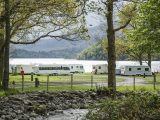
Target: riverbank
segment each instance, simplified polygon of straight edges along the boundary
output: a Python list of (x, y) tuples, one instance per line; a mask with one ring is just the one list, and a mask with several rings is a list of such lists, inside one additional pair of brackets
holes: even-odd
[(50, 93), (44, 92), (40, 92), (18, 93), (18, 94), (6, 97), (0, 97), (0, 119), (3, 120), (33, 120), (37, 118), (44, 119), (50, 117), (48, 116), (53, 116), (60, 113), (63, 113), (63, 110), (74, 109), (87, 109), (90, 104), (94, 104), (97, 101), (101, 99), (103, 99), (107, 97), (107, 95), (103, 96), (105, 95), (100, 94), (95, 91), (63, 91), (61, 92), (48, 92)]

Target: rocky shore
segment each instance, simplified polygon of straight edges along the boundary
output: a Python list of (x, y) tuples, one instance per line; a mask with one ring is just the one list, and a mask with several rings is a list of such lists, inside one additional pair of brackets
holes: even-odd
[(73, 109), (87, 109), (89, 105), (90, 104), (94, 104), (97, 100), (105, 98), (104, 97), (104, 95), (101, 95), (99, 94), (95, 91), (64, 91), (60, 92), (48, 92), (50, 93), (44, 92), (38, 92), (22, 93), (18, 93), (18, 94), (6, 97), (1, 97), (0, 100), (0, 120), (36, 120), (46, 118), (46, 117), (56, 115), (57, 113), (61, 113), (64, 111), (62, 110)]

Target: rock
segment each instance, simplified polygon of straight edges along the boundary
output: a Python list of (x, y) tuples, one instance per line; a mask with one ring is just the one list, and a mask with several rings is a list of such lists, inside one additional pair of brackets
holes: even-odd
[(38, 117), (39, 116), (47, 115), (62, 114), (64, 109), (65, 110), (71, 108), (75, 109), (79, 108), (82, 109), (87, 108), (89, 104), (94, 104), (95, 101), (100, 98), (96, 93), (95, 91), (64, 91), (60, 92), (55, 92), (51, 93), (41, 92), (34, 92), (26, 93), (24, 92), (17, 95), (6, 97), (1, 97), (0, 100), (0, 116), (1, 116), (0, 120), (5, 118), (7, 115), (7, 120), (10, 116), (13, 119), (17, 119), (19, 120), (21, 118), (25, 120), (26, 119), (33, 119)]
[(46, 113), (46, 106), (44, 105), (39, 105), (38, 107), (34, 109), (35, 113), (39, 114), (40, 115), (45, 115)]
[(22, 110), (16, 110), (15, 112), (19, 114), (23, 112)]
[(63, 110), (55, 110), (55, 113), (59, 114), (63, 114)]
[(34, 118), (38, 115), (34, 112), (32, 112), (29, 114), (29, 116)]
[(25, 105), (30, 105), (31, 107), (32, 103), (31, 101), (27, 99), (28, 100), (25, 100), (23, 101)]
[(52, 116), (57, 114), (56, 113), (55, 111), (51, 111), (47, 113), (49, 114), (48, 115)]

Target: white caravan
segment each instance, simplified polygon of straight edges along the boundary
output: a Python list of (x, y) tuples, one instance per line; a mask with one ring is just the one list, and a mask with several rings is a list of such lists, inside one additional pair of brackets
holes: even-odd
[(107, 74), (108, 72), (108, 65), (106, 64), (100, 64), (98, 65), (93, 65), (92, 68), (92, 72), (96, 74)]
[(82, 64), (69, 64), (71, 74), (72, 73), (84, 73), (84, 68)]
[(15, 74), (21, 74), (22, 69), (24, 72), (24, 74), (29, 74), (33, 73), (33, 69), (34, 65), (11, 65), (10, 69), (11, 69), (10, 73)]
[(120, 68), (116, 68), (116, 75), (120, 75), (121, 73), (121, 69)]
[(152, 73), (150, 68), (151, 67), (142, 65), (136, 66), (132, 66), (126, 65), (128, 66), (122, 66), (121, 69), (121, 75), (152, 75)]
[(34, 67), (33, 68), (33, 73), (39, 75), (67, 75), (71, 74), (70, 71), (70, 69), (68, 65), (57, 64), (54, 64), (50, 65), (37, 65)]

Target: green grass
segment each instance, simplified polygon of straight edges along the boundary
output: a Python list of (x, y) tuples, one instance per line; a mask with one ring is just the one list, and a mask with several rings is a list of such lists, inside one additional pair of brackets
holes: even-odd
[[(61, 91), (65, 91), (68, 90), (66, 91), (81, 90), (91, 90), (91, 86), (90, 88), (90, 86), (76, 86), (78, 85), (74, 86), (71, 88), (71, 86), (49, 86), (48, 88), (48, 92)], [(0, 96), (6, 96), (15, 94), (23, 90), (20, 88), (12, 89), (14, 88), (10, 89), (7, 91), (6, 92), (2, 90), (0, 90)], [(45, 86), (42, 86), (38, 87), (37, 88), (35, 87), (24, 88), (24, 90), (22, 91), (26, 92), (41, 91), (47, 91), (47, 87), (46, 86), (44, 87)], [(93, 89), (95, 89), (95, 87), (92, 88)]]
[[(153, 83), (154, 79), (154, 78), (153, 74), (152, 76), (147, 76), (144, 78), (143, 76), (139, 77), (135, 77), (137, 78), (144, 79), (146, 81), (144, 82)], [(156, 83), (160, 83), (160, 74), (156, 74)]]
[[(49, 79), (49, 89), (50, 93), (52, 91), (73, 90), (87, 90), (91, 89), (91, 74), (74, 74), (73, 77), (73, 89), (71, 89), (71, 77), (70, 75), (66, 76), (50, 76)], [(48, 76), (40, 76), (34, 75), (34, 78), (38, 78), (40, 82), (40, 86), (37, 88), (34, 87), (34, 81), (31, 81), (31, 76), (29, 75), (24, 75), (24, 81), (25, 87), (28, 86), (27, 88), (24, 88), (24, 91), (46, 91), (47, 89), (46, 85), (47, 77)], [(17, 76), (10, 75), (10, 88), (12, 88), (13, 90), (14, 86), (12, 85), (12, 81), (15, 81), (15, 86), (17, 87), (18, 85), (18, 88), (15, 89), (21, 91), (22, 81), (22, 76), (20, 75), (15, 75)], [(107, 83), (107, 75), (93, 75), (93, 83)], [(154, 85), (148, 85), (144, 86), (136, 86), (136, 91), (154, 91), (153, 86)], [(133, 91), (133, 86), (121, 86), (116, 88), (118, 89), (116, 90), (121, 91)], [(116, 76), (118, 82), (124, 81), (124, 79), (125, 77), (120, 76)], [(140, 77), (135, 77), (137, 78), (141, 78), (146, 80), (144, 81), (152, 81), (153, 77), (148, 77), (144, 78)], [(0, 96), (5, 96), (6, 94), (5, 92), (1, 90), (0, 91)], [(160, 82), (160, 74), (158, 74), (157, 77), (158, 82)], [(160, 91), (160, 86), (157, 85), (155, 89)], [(84, 84), (88, 84), (89, 85), (84, 85)], [(11, 92), (7, 93), (7, 94), (11, 94), (9, 93)], [(92, 88), (95, 89), (95, 87)], [(11, 93), (12, 95), (12, 92)]]
[[(70, 86), (50, 86), (48, 89), (49, 92), (59, 91), (63, 91), (68, 90), (66, 91), (75, 90), (90, 90), (91, 88), (90, 86), (74, 86), (73, 85), (72, 90)], [(32, 88), (27, 88), (23, 90), (27, 92), (36, 91), (47, 91), (47, 87), (40, 87), (36, 88), (34, 87), (30, 87)], [(95, 87), (92, 88), (93, 89), (95, 89)], [(19, 90), (21, 90), (20, 88)]]
[[(79, 81), (90, 81), (91, 79), (91, 74), (74, 74), (73, 76), (73, 80), (77, 81), (81, 80)], [(49, 77), (50, 81), (60, 81), (71, 80), (71, 76), (69, 75), (65, 75), (67, 76), (51, 76)], [(104, 74), (100, 75), (93, 75), (93, 78), (95, 82), (103, 81), (107, 81), (107, 75), (103, 75)], [(14, 81), (13, 80), (16, 82), (17, 81), (21, 81), (22, 79), (21, 75), (17, 75), (13, 76), (15, 75), (10, 75), (10, 81)], [(45, 81), (47, 80), (47, 76), (42, 75), (40, 76), (34, 75), (34, 78), (37, 78), (41, 81)], [(29, 75), (24, 75), (24, 80), (27, 81), (31, 81), (31, 76)], [(120, 81), (124, 81), (125, 80), (121, 77), (117, 77), (117, 81), (120, 82)]]
[[(66, 91), (75, 90), (90, 90), (91, 88), (91, 86), (85, 86), (77, 85), (73, 85), (72, 90), (70, 85), (66, 86), (65, 84), (65, 86), (61, 85), (62, 86), (49, 86), (48, 89), (49, 92), (59, 91), (63, 91), (68, 90)], [(136, 90), (135, 91), (139, 92), (148, 91), (152, 91), (157, 92), (155, 91), (160, 91), (160, 85), (159, 87), (157, 86), (156, 85), (156, 90), (153, 89), (153, 86), (149, 85), (147, 86), (136, 86)], [(41, 86), (37, 88), (34, 87), (24, 88), (24, 92), (28, 92), (39, 91), (47, 91), (47, 87), (45, 86)], [(0, 90), (0, 96), (3, 96), (15, 94), (19, 91), (23, 91), (22, 90), (21, 88), (17, 88), (15, 89), (11, 89), (7, 92), (5, 92), (2, 90)], [(119, 86), (118, 88), (117, 86), (117, 91), (125, 92), (128, 91), (133, 91), (133, 86)], [(94, 85), (92, 89), (96, 89)]]
[[(59, 85), (60, 86), (70, 85), (71, 83), (71, 75), (66, 75), (68, 76), (49, 76), (49, 84), (55, 86)], [(91, 77), (92, 75), (90, 74), (74, 74), (73, 77), (73, 84), (76, 85), (88, 84), (88, 87), (91, 83)], [(34, 78), (32, 82), (31, 80), (31, 76), (29, 75), (24, 75), (24, 85), (30, 86), (34, 86), (35, 82), (34, 84), (34, 79), (37, 78), (39, 79), (40, 83), (40, 85), (46, 85), (47, 80), (47, 76), (42, 75), (40, 76), (34, 75)], [(10, 82), (11, 88), (15, 88), (14, 87), (12, 84), (14, 80), (15, 84), (15, 87), (18, 86), (20, 87), (22, 84), (22, 76), (20, 75), (15, 75), (17, 76), (10, 75)], [(105, 83), (109, 82), (107, 80), (107, 75), (93, 75), (93, 85), (95, 83)], [(126, 80), (123, 78), (118, 76), (117, 78), (117, 82), (120, 82)]]
[[(137, 86), (135, 87), (135, 91), (156, 91), (160, 91), (160, 86), (156, 86), (156, 90), (154, 90), (154, 89), (153, 85), (149, 85), (145, 86)], [(117, 86), (117, 91), (133, 91), (133, 86), (119, 86), (118, 88)]]

